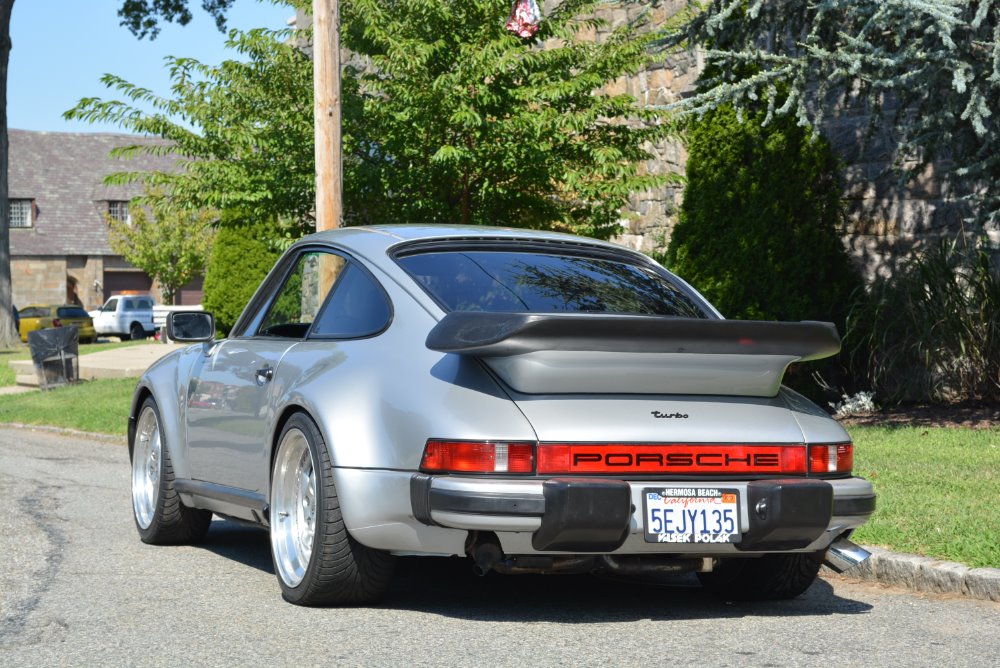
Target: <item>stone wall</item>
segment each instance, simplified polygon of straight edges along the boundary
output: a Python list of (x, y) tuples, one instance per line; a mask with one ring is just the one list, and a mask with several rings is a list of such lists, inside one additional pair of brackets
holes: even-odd
[(36, 303), (51, 304), (63, 304), (66, 297), (66, 258), (59, 256), (36, 256), (13, 258), (11, 262), (12, 288), (12, 298), (14, 306), (21, 308), (28, 304)]
[[(650, 254), (665, 249), (682, 199), (683, 185), (671, 184), (655, 190), (633, 194), (627, 207), (622, 213), (622, 232), (613, 241)], [(703, 66), (700, 53), (693, 51), (689, 53), (678, 54), (655, 64), (631, 77), (623, 77), (605, 87), (602, 91), (614, 95), (628, 93), (637, 99), (641, 105), (661, 107), (677, 101), (684, 94), (692, 89)], [(662, 25), (685, 4), (676, 0), (666, 0), (653, 7), (636, 4), (606, 6), (597, 11), (597, 16), (605, 21), (606, 25), (600, 28), (586, 30), (580, 33), (580, 38), (600, 41), (616, 28), (638, 19), (641, 13), (648, 12), (651, 25)], [(653, 157), (641, 168), (651, 174), (683, 174), (687, 156), (684, 146), (679, 140), (669, 140), (648, 147)], [(545, 4), (546, 12), (558, 4), (558, 0), (548, 0)]]

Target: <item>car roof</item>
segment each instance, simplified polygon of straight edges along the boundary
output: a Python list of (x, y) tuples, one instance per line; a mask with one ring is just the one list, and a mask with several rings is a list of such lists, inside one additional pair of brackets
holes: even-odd
[(584, 244), (627, 252), (631, 250), (619, 245), (575, 235), (556, 232), (516, 228), (463, 225), (436, 225), (402, 224), (347, 227), (311, 234), (297, 241), (295, 246), (317, 243), (329, 243), (347, 248), (367, 257), (373, 263), (382, 264), (387, 250), (399, 244), (414, 241), (461, 239), (502, 239), (536, 241), (558, 241), (576, 244)]

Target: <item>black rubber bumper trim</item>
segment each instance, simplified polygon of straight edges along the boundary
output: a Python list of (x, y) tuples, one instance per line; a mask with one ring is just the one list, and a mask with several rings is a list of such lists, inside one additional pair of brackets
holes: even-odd
[(747, 484), (747, 505), (750, 527), (736, 546), (737, 550), (774, 551), (806, 548), (828, 530), (833, 508), (833, 487), (828, 482), (812, 479), (777, 479), (754, 481)]
[(439, 490), (431, 489), (429, 503), (432, 511), (512, 516), (542, 516), (545, 510), (545, 502), (544, 497), (494, 493), (472, 493), (453, 490)]
[(411, 506), (414, 517), (422, 523), (427, 525), (436, 526), (436, 524), (431, 518), (430, 495), (431, 483), (432, 477), (427, 475), (418, 473), (411, 476), (410, 490)]
[(600, 480), (585, 478), (547, 479), (543, 485), (545, 512), (539, 529), (532, 534), (532, 547), (539, 551), (597, 552), (611, 552), (622, 545), (627, 537), (633, 511), (629, 484), (621, 480)]
[(412, 510), (415, 518), (424, 524), (436, 525), (431, 516), (432, 511), (505, 516), (542, 516), (545, 511), (545, 497), (497, 493), (476, 493), (451, 490), (432, 489), (432, 476), (417, 473), (411, 477), (410, 492)]
[(859, 515), (864, 516), (871, 515), (874, 511), (876, 507), (876, 494), (863, 496), (842, 498), (834, 498), (833, 513), (834, 516), (852, 516)]

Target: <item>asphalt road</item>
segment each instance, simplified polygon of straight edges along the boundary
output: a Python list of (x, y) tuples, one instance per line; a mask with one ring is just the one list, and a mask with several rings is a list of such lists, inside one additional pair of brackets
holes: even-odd
[(161, 548), (140, 544), (131, 517), (126, 449), (121, 445), (26, 430), (0, 429), (0, 666), (105, 665), (215, 665), (258, 664), (530, 666), (540, 665), (859, 666), (1000, 666), (1000, 604), (925, 596), (836, 579), (821, 580), (796, 601), (771, 604), (726, 603), (712, 598), (688, 582), (655, 586), (578, 576), (473, 577), (465, 559), (402, 559), (391, 591), (379, 606), (344, 609), (303, 609), (282, 602), (272, 570), (266, 533), (216, 519), (205, 546)]

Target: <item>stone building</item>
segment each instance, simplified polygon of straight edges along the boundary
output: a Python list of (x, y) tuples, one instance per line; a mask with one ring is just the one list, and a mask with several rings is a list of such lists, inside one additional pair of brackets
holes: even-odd
[[(139, 143), (151, 143), (157, 140), (122, 134), (63, 133), (10, 130), (9, 166), (10, 242), (13, 303), (19, 307), (32, 303), (78, 303), (89, 309), (97, 308), (113, 293), (129, 290), (150, 291), (157, 297), (156, 286), (147, 274), (132, 266), (110, 248), (108, 241), (107, 216), (127, 221), (130, 200), (141, 193), (141, 185), (110, 186), (103, 184), (106, 175), (119, 171), (174, 169), (176, 158), (142, 155), (128, 161), (116, 160), (109, 155), (114, 148)], [(201, 279), (180, 290), (178, 304), (197, 304), (201, 298)]]

